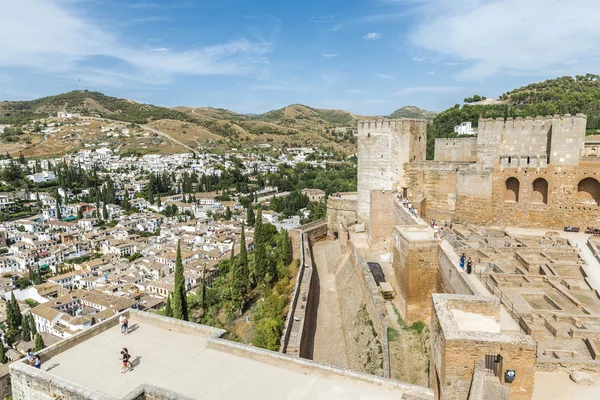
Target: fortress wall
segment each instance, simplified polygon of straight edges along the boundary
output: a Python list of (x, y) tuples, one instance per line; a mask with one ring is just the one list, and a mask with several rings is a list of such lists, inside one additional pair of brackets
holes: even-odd
[(393, 234), (393, 266), (396, 282), (402, 302), (403, 307), (401, 311), (405, 320), (410, 323), (426, 320), (430, 316), (431, 306), (431, 294), (436, 292), (437, 270), (437, 263), (440, 240), (434, 238), (432, 229), (428, 226), (412, 225), (414, 226), (395, 226)]
[[(586, 192), (578, 192), (579, 182), (586, 178), (593, 178), (600, 182), (600, 169), (598, 164), (589, 163), (578, 166), (552, 166), (540, 170), (509, 168), (502, 170), (494, 170), (492, 203), (494, 211), (493, 220), (494, 224), (560, 229), (568, 225), (584, 228), (588, 226), (600, 227), (600, 208)], [(506, 180), (513, 177), (519, 181), (519, 194), (517, 202), (507, 200)], [(541, 196), (534, 191), (533, 183), (540, 178), (546, 181), (548, 186), (547, 204), (541, 202)]]
[(424, 160), (426, 152), (426, 130), (427, 122), (423, 120), (402, 119), (396, 120), (361, 121), (358, 124), (358, 219), (363, 222), (368, 222), (370, 209), (370, 190), (380, 190), (393, 191), (405, 186), (404, 171), (404, 163)]
[(338, 233), (338, 224), (340, 221), (344, 221), (347, 227), (355, 224), (357, 217), (357, 198), (356, 193), (351, 194), (349, 193), (343, 193), (340, 198), (330, 196), (327, 201), (327, 227), (330, 232)]
[(524, 119), (520, 118), (513, 119), (509, 118), (506, 120), (502, 134), (502, 142), (500, 147), (501, 155), (505, 155), (515, 157), (524, 156), (524, 157), (536, 155), (546, 159), (547, 153), (548, 136), (552, 131), (552, 120), (539, 117), (534, 118), (528, 117)]
[(434, 161), (453, 162), (457, 161), (460, 162), (475, 162), (477, 158), (477, 137), (466, 137), (464, 138), (439, 138), (435, 139), (435, 154)]
[(380, 243), (389, 243), (391, 239), (393, 226), (393, 218), (390, 217), (394, 214), (394, 204), (395, 194), (391, 192), (382, 193), (382, 191), (374, 190), (371, 192), (370, 203), (371, 208), (370, 213), (370, 220), (368, 226), (368, 235), (369, 243), (372, 245)]
[(567, 114), (563, 117), (558, 116), (554, 116), (552, 120), (552, 133), (550, 157), (550, 164), (555, 165), (578, 165), (582, 150), (584, 147), (584, 141), (586, 129), (587, 119), (584, 114), (578, 114), (574, 118)]
[(469, 163), (453, 162), (429, 162), (411, 163), (406, 166), (407, 176), (408, 195), (411, 200), (418, 200), (425, 197), (425, 220), (434, 219), (437, 221), (450, 221), (455, 217), (456, 201), (457, 170), (469, 165)]
[(493, 211), (491, 198), (493, 177), (491, 170), (468, 169), (460, 169), (457, 174), (456, 187), (456, 202), (455, 217), (458, 222), (463, 222), (467, 221), (477, 223), (485, 223), (490, 220)]

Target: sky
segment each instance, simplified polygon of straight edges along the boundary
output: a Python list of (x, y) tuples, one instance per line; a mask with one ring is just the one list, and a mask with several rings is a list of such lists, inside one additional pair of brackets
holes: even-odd
[(600, 0), (201, 0), (0, 0), (0, 100), (28, 100), (78, 89), (80, 80), (83, 88), (137, 101), (165, 106), (220, 107), (244, 113), (260, 113), (297, 103), (314, 107), (344, 109), (360, 115), (386, 115), (405, 105), (414, 105), (428, 110), (441, 111), (475, 94), (494, 98), (515, 87), (559, 76), (600, 72), (600, 23)]

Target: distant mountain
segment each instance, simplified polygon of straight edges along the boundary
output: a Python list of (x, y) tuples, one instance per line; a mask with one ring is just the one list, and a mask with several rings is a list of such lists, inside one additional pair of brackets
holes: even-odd
[(390, 114), (389, 118), (408, 118), (423, 119), (432, 120), (437, 114), (436, 112), (428, 111), (415, 106), (405, 106)]
[[(118, 138), (126, 146), (122, 149), (135, 151), (137, 146), (145, 152), (160, 151), (183, 151), (182, 144), (191, 148), (208, 147), (228, 148), (253, 146), (259, 144), (270, 144), (274, 146), (309, 146), (327, 148), (338, 152), (352, 153), (356, 151), (355, 137), (352, 132), (358, 120), (365, 118), (342, 110), (319, 109), (297, 104), (260, 114), (247, 115), (224, 109), (208, 107), (177, 107), (170, 109), (108, 96), (98, 92), (84, 91), (74, 91), (29, 101), (10, 101), (0, 102), (0, 124), (23, 126), (33, 121), (56, 116), (58, 112), (78, 113), (84, 117), (97, 117), (139, 125), (145, 125), (164, 133), (163, 137), (143, 136), (143, 129), (135, 128), (132, 135)], [(62, 153), (87, 144), (106, 143), (110, 140), (95, 127), (100, 123), (96, 123), (76, 140), (71, 140), (77, 133), (60, 134), (38, 143), (39, 137), (25, 135), (2, 138), (0, 132), (0, 153), (9, 152), (14, 154), (23, 151), (25, 155), (48, 155)]]

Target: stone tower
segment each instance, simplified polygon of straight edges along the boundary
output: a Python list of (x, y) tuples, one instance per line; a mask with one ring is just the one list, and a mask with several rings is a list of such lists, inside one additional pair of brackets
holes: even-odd
[(404, 163), (426, 160), (427, 121), (414, 119), (399, 119), (395, 120), (358, 121), (358, 220), (369, 223), (371, 191), (390, 191), (397, 190), (401, 192), (406, 186), (404, 172)]

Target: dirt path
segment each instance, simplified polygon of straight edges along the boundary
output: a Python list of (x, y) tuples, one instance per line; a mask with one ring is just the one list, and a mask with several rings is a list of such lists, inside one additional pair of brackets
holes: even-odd
[(334, 246), (339, 245), (335, 242), (326, 241), (315, 244), (313, 248), (314, 261), (316, 265), (315, 276), (316, 282), (314, 286), (315, 292), (314, 305), (309, 342), (313, 360), (334, 365), (339, 367), (348, 368), (347, 350), (343, 336), (343, 329), (337, 290), (335, 284), (335, 275), (328, 272), (326, 253)]

